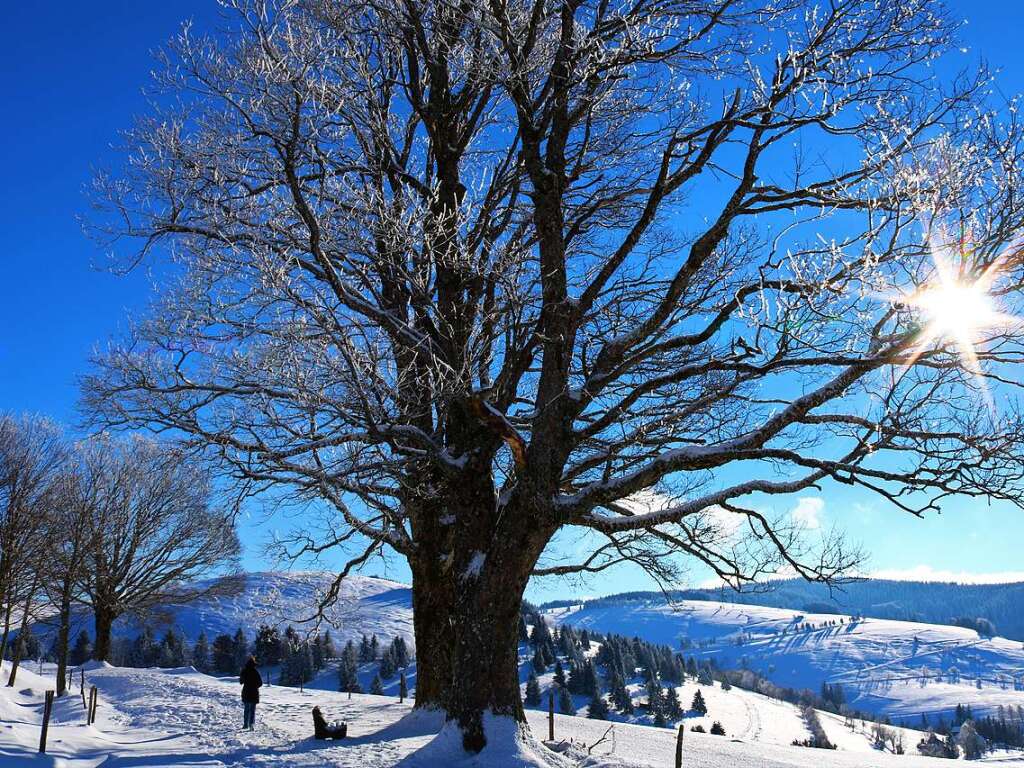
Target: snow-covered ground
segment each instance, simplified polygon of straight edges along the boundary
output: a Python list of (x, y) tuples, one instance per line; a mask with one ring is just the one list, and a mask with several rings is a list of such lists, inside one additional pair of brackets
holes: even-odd
[(858, 619), (828, 614), (810, 614), (775, 608), (700, 601), (684, 601), (673, 605), (639, 602), (557, 609), (546, 614), (551, 621), (629, 636), (663, 644), (699, 658), (715, 658), (721, 667), (736, 669), (746, 667), (760, 672), (781, 686), (818, 691), (823, 682), (841, 683), (852, 707), (917, 724), (922, 714), (948, 713), (959, 703), (970, 705), (977, 715), (993, 712), (999, 706), (1024, 706), (1024, 646), (1018, 641), (979, 637), (975, 631), (956, 627), (877, 619)]
[[(148, 670), (101, 667), (87, 671), (87, 685), (96, 684), (100, 693), (97, 723), (87, 727), (78, 692), (57, 702), (45, 756), (36, 755), (43, 692), (51, 682), (24, 668), (14, 689), (0, 688), (0, 767), (38, 765), (81, 768), (264, 766), (359, 768), (455, 768), (463, 764), (489, 768), (514, 768), (516, 761), (508, 755), (486, 752), (469, 762), (444, 739), (434, 741), (442, 723), (435, 714), (412, 713), (409, 702), (400, 705), (395, 697), (345, 694), (315, 689), (265, 688), (257, 713), (257, 729), (252, 733), (240, 730), (241, 711), (237, 681), (198, 674), (190, 669)], [(948, 762), (908, 755), (896, 756), (861, 749), (817, 750), (756, 741), (752, 730), (726, 737), (685, 733), (684, 766), (699, 768), (820, 768), (823, 764), (840, 768), (938, 768)], [(585, 748), (601, 739), (611, 724), (577, 717), (555, 715), (556, 740), (576, 741), (572, 759), (547, 758), (552, 766), (672, 766), (674, 757), (674, 731), (619, 723), (588, 758)], [(328, 718), (348, 720), (350, 738), (340, 742), (318, 742), (312, 739), (311, 707), (319, 705)], [(546, 736), (546, 714), (532, 711), (528, 716), (535, 735)], [(726, 712), (716, 693), (709, 693), (709, 702)], [(1004, 759), (1002, 765), (1024, 766), (1024, 761)], [(775, 721), (759, 723), (762, 730), (775, 728)], [(549, 750), (533, 745), (539, 756)]]

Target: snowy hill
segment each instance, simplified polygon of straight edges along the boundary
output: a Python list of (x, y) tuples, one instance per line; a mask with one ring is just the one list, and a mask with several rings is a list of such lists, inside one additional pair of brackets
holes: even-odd
[(546, 615), (554, 622), (641, 638), (668, 645), (689, 655), (714, 659), (724, 668), (748, 668), (762, 673), (780, 686), (818, 690), (823, 682), (841, 683), (852, 707), (917, 723), (922, 714), (948, 713), (959, 703), (971, 705), (976, 715), (994, 711), (999, 706), (1024, 706), (1024, 649), (1020, 642), (997, 638), (981, 638), (976, 631), (955, 627), (876, 619), (859, 619), (831, 614), (808, 614), (776, 608), (686, 600), (675, 605), (632, 601), (615, 604), (569, 607), (549, 610)]
[[(49, 682), (23, 669), (16, 689), (0, 688), (0, 767), (42, 764), (81, 768), (100, 765), (167, 767), (174, 766), (287, 766), (291, 768), (391, 768), (459, 768), (511, 768), (546, 765), (555, 768), (667, 768), (673, 765), (675, 736), (673, 731), (620, 723), (589, 755), (586, 749), (605, 736), (609, 723), (556, 714), (555, 741), (574, 741), (567, 760), (535, 742), (514, 755), (487, 750), (468, 762), (449, 738), (435, 738), (442, 725), (436, 714), (410, 712), (410, 705), (388, 696), (348, 695), (328, 691), (274, 687), (266, 690), (257, 712), (256, 732), (241, 732), (237, 682), (214, 678), (186, 669), (169, 670), (104, 668), (88, 671), (86, 682), (99, 688), (98, 722), (86, 727), (78, 692), (57, 702), (45, 760), (36, 758), (42, 695)], [(899, 757), (879, 752), (846, 750), (826, 751), (749, 740), (752, 734), (738, 734), (736, 738), (687, 733), (684, 743), (684, 765), (694, 768), (728, 765), (734, 768), (919, 768), (939, 768), (949, 762), (909, 755)], [(318, 704), (329, 719), (340, 718), (349, 722), (349, 738), (340, 742), (316, 742), (311, 737), (310, 709)], [(527, 715), (535, 738), (546, 736), (546, 714), (533, 711)], [(1024, 762), (996, 755), (1002, 765), (1024, 767)]]
[[(312, 617), (321, 599), (332, 584), (335, 574), (314, 571), (294, 572), (252, 572), (238, 579), (238, 588), (226, 594), (213, 594), (186, 605), (170, 605), (145, 621), (157, 633), (165, 626), (173, 625), (191, 641), (203, 630), (210, 639), (220, 634), (233, 634), (240, 626), (251, 639), (260, 624), (312, 626), (312, 621), (299, 621)], [(364, 633), (390, 638), (400, 634), (413, 642), (413, 631), (410, 587), (384, 579), (352, 574), (342, 582), (338, 599), (325, 613), (326, 625), (337, 639), (357, 638)], [(114, 624), (114, 636), (133, 637), (141, 630), (140, 621), (124, 616)], [(93, 635), (93, 629), (87, 617), (82, 617), (82, 625)], [(198, 583), (199, 587), (214, 586), (214, 580)]]

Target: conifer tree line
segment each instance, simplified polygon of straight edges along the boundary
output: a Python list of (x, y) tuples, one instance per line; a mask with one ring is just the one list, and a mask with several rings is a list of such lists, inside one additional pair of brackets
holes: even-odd
[(368, 638), (364, 633), (358, 644), (351, 640), (347, 642), (340, 655), (340, 662), (338, 667), (339, 681), (339, 692), (360, 693), (365, 692), (359, 679), (360, 665), (377, 665), (370, 686), (369, 693), (379, 695), (383, 693), (384, 682), (399, 677), (399, 689), (403, 698), (408, 695), (408, 686), (406, 676), (406, 669), (413, 659), (405, 639), (402, 635), (395, 636), (388, 645), (383, 645), (375, 633)]
[[(587, 717), (605, 719), (613, 712), (633, 720), (641, 719), (659, 727), (671, 726), (689, 712), (702, 716), (712, 714), (699, 687), (688, 703), (680, 700), (677, 688), (689, 680), (708, 688), (717, 682), (724, 693), (737, 686), (799, 707), (812, 736), (800, 745), (835, 749), (820, 726), (815, 730), (818, 710), (844, 716), (848, 724), (858, 719), (884, 726), (892, 724), (888, 717), (881, 717), (850, 707), (843, 685), (824, 681), (819, 691), (779, 686), (759, 672), (748, 668), (723, 670), (713, 658), (703, 659), (676, 651), (669, 646), (614, 634), (606, 634), (569, 625), (549, 627), (538, 608), (525, 602), (518, 626), (522, 647), (531, 659), (523, 701), (528, 708), (542, 706), (548, 698), (539, 678), (552, 671), (551, 691), (561, 713), (574, 714), (578, 711), (573, 697), (585, 700)], [(969, 708), (959, 707), (951, 723), (940, 717), (934, 724), (924, 717), (921, 726), (903, 723), (907, 727), (917, 727), (940, 736), (951, 734), (953, 727), (970, 720), (977, 733), (986, 740), (1015, 745), (1024, 725), (1024, 707), (1000, 709), (994, 717), (975, 719)], [(684, 648), (693, 645), (684, 640), (679, 644)], [(705, 732), (699, 724), (690, 730)]]
[[(123, 616), (144, 620), (164, 605), (182, 604), (211, 593), (234, 591), (239, 582), (228, 578), (207, 579), (236, 572), (239, 550), (232, 507), (217, 500), (209, 466), (176, 444), (133, 436), (118, 440), (105, 434), (73, 441), (59, 425), (41, 416), (0, 413), (0, 656), (12, 660), (6, 683), (13, 686), (21, 660), (42, 654), (33, 635), (52, 637), (45, 654), (56, 661), (56, 694), (65, 693), (67, 669), (73, 653), (78, 658), (87, 646), (72, 637), (73, 616), (90, 613), (96, 632), (87, 645), (93, 659), (114, 660), (112, 625)], [(159, 642), (151, 636), (138, 637), (139, 649), (120, 647), (115, 654), (125, 658), (177, 662), (186, 656), (173, 630)]]

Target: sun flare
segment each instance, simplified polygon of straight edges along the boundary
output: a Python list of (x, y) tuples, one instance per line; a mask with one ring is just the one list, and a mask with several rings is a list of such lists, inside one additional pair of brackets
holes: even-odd
[(1018, 322), (1017, 318), (1000, 311), (992, 289), (1001, 272), (1006, 266), (1008, 252), (995, 259), (983, 269), (977, 272), (955, 267), (950, 255), (958, 255), (962, 266), (968, 254), (965, 244), (966, 237), (957, 245), (932, 243), (931, 253), (935, 271), (933, 279), (927, 284), (899, 297), (900, 303), (915, 308), (922, 324), (915, 347), (904, 369), (910, 368), (923, 354), (937, 347), (954, 347), (962, 365), (972, 374), (984, 398), (992, 405), (979, 358), (979, 346), (985, 342), (988, 333)]
[(998, 325), (1002, 319), (991, 296), (979, 282), (970, 283), (950, 282), (926, 290), (913, 301), (919, 308), (935, 336), (949, 339), (974, 338), (980, 330)]

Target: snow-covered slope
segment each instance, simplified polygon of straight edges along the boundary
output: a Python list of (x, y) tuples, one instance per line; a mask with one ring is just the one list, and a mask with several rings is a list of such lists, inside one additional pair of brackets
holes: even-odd
[[(284, 625), (291, 624), (299, 628), (314, 615), (322, 597), (331, 586), (335, 574), (323, 572), (253, 572), (238, 579), (238, 589), (225, 594), (213, 594), (186, 605), (170, 605), (145, 621), (158, 634), (162, 627), (172, 624), (193, 641), (202, 629), (210, 639), (222, 633), (233, 634), (240, 626), (251, 639), (259, 624)], [(406, 585), (374, 577), (351, 575), (342, 582), (337, 600), (326, 612), (326, 621), (336, 639), (359, 638), (364, 632), (389, 639), (400, 634), (413, 641), (413, 631), (410, 588)], [(133, 637), (140, 631), (140, 622), (130, 617), (124, 617), (114, 624), (115, 635)], [(199, 582), (200, 587), (209, 587), (214, 582)], [(87, 620), (83, 623), (92, 635), (92, 628)]]
[(921, 714), (947, 713), (959, 703), (970, 704), (977, 715), (995, 710), (999, 706), (1024, 705), (1024, 649), (1020, 642), (997, 638), (982, 638), (974, 631), (956, 627), (874, 619), (855, 619), (829, 614), (807, 614), (775, 608), (687, 600), (674, 605), (628, 601), (621, 604), (555, 609), (547, 614), (552, 621), (664, 643), (691, 656), (715, 658), (723, 668), (753, 668), (783, 687), (819, 689), (823, 682), (841, 683), (852, 706), (865, 711), (886, 714), (896, 719), (919, 721)]
[[(561, 768), (623, 768), (627, 766), (666, 768), (674, 764), (675, 734), (669, 730), (620, 723), (607, 735), (608, 723), (556, 714), (555, 740), (574, 740), (573, 760), (561, 759), (534, 742), (531, 755), (486, 752), (469, 761), (450, 739), (434, 739), (442, 725), (436, 714), (411, 713), (409, 702), (400, 705), (396, 698), (276, 687), (264, 689), (254, 733), (241, 732), (237, 682), (232, 679), (215, 679), (187, 669), (163, 670), (100, 668), (87, 672), (87, 683), (99, 686), (98, 723), (86, 727), (80, 700), (70, 696), (59, 702), (45, 760), (36, 757), (42, 694), (48, 682), (23, 669), (16, 689), (0, 688), (0, 766), (55, 765), (62, 768), (203, 766), (207, 768), (265, 766), (357, 768), (462, 768), (510, 768), (545, 765)], [(882, 753), (844, 750), (828, 751), (750, 741), (748, 734), (732, 738), (686, 733), (683, 764), (691, 768), (821, 768), (939, 768), (949, 762), (909, 755), (898, 757)], [(319, 705), (328, 718), (348, 720), (350, 738), (340, 742), (317, 742), (312, 739), (311, 707)], [(528, 716), (534, 735), (547, 736), (546, 714), (532, 711)], [(1001, 764), (1020, 768), (1024, 762), (1001, 758)], [(586, 748), (606, 735), (588, 756)]]

